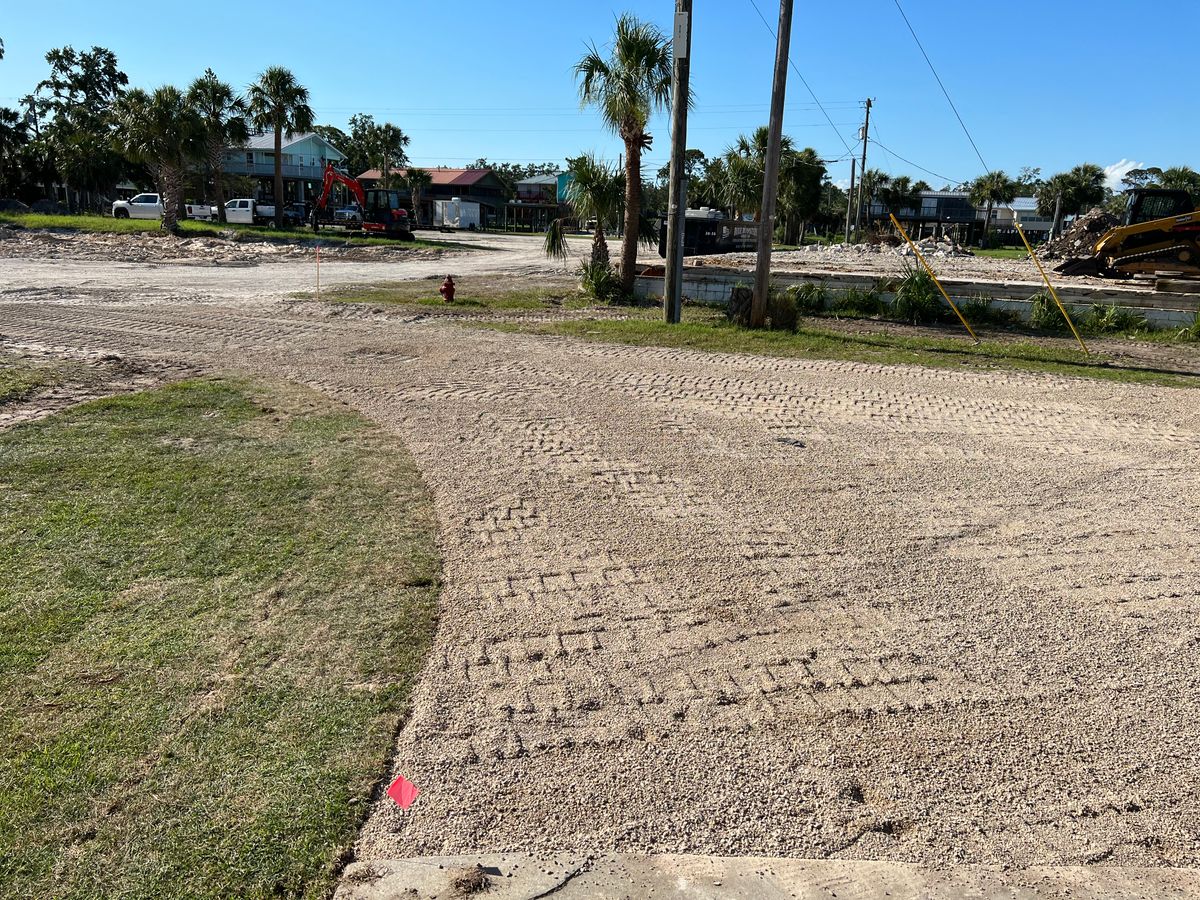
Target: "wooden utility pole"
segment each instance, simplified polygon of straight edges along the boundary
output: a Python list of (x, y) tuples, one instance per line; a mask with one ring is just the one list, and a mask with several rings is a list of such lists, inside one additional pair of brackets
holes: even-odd
[(861, 220), (864, 209), (871, 199), (863, 196), (866, 186), (867, 162), (867, 146), (868, 142), (870, 113), (872, 106), (872, 100), (868, 97), (865, 102), (866, 113), (864, 125), (861, 132), (862, 140), (862, 159), (859, 171), (859, 189), (858, 206), (856, 214), (855, 231), (861, 229)]
[(769, 127), (767, 154), (765, 165), (763, 195), (758, 237), (758, 250), (754, 293), (752, 298), (750, 322), (752, 327), (760, 327), (765, 323), (769, 290), (771, 254), (774, 229), (785, 98), (793, 4), (791, 0), (781, 0)]
[(664, 322), (677, 324), (681, 318), (683, 271), (684, 237), (686, 222), (686, 193), (688, 180), (685, 172), (689, 88), (692, 0), (676, 0), (676, 8), (673, 43), (672, 116), (671, 135), (672, 141), (669, 175), (669, 193), (666, 235), (666, 261), (664, 279)]
[(851, 169), (849, 190), (847, 196), (847, 205), (845, 227), (845, 235), (844, 240), (846, 244), (850, 243), (852, 211), (854, 207), (856, 183), (856, 160), (851, 158)]

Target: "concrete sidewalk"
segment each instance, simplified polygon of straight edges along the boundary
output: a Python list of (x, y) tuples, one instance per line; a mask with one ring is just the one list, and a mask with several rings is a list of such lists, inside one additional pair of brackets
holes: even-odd
[(941, 869), (901, 863), (842, 860), (807, 860), (753, 857), (611, 854), (591, 858), (562, 854), (541, 856), (503, 855), (429, 857), (351, 864), (334, 900), (437, 900), (477, 895), (492, 900), (534, 900), (552, 895), (557, 898), (728, 898), (874, 900), (966, 900), (1071, 898), (1075, 900), (1133, 900), (1137, 898), (1200, 898), (1200, 871), (1188, 869), (1073, 866), (1002, 870), (979, 867)]

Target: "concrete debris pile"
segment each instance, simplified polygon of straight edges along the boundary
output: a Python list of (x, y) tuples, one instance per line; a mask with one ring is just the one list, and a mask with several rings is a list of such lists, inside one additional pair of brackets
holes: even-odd
[[(843, 257), (853, 255), (865, 255), (869, 254), (911, 257), (916, 256), (906, 242), (896, 246), (890, 246), (880, 243), (855, 244), (807, 245), (802, 252), (826, 256)], [(975, 256), (971, 250), (948, 239), (936, 240), (932, 238), (926, 238), (916, 242), (921, 254), (929, 258), (953, 258)]]
[(1044, 260), (1051, 260), (1092, 257), (1094, 246), (1103, 234), (1119, 224), (1119, 220), (1098, 207), (1076, 218), (1069, 229), (1053, 240), (1045, 243), (1038, 249), (1038, 256)]
[(163, 232), (99, 233), (39, 230), (0, 226), (0, 257), (21, 258), (63, 258), (142, 263), (168, 263), (188, 265), (240, 265), (312, 257), (319, 242), (324, 260), (372, 260), (430, 258), (442, 255), (443, 248), (415, 248), (401, 244), (390, 246), (369, 246), (355, 245), (347, 239), (256, 240), (239, 231), (229, 230), (220, 234), (176, 237)]

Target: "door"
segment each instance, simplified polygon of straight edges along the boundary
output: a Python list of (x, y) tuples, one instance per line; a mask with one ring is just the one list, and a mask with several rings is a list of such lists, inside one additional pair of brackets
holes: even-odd
[(130, 218), (145, 219), (157, 219), (161, 217), (163, 211), (158, 194), (138, 194), (130, 200)]

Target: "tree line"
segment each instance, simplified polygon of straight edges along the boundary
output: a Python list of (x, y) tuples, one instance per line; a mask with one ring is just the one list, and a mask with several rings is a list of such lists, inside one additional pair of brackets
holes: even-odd
[[(278, 66), (268, 67), (242, 93), (208, 69), (184, 89), (169, 84), (150, 90), (128, 87), (129, 81), (112, 50), (96, 46), (81, 52), (70, 45), (47, 52), (48, 75), (20, 100), (18, 109), (0, 108), (0, 195), (32, 200), (51, 197), (55, 185), (65, 186), (69, 210), (98, 209), (120, 181), (155, 184), (164, 199), (164, 228), (175, 229), (187, 178), (207, 170), (197, 193), (207, 197), (210, 184), (222, 222), (224, 189), (231, 180), (223, 171), (226, 153), (246, 144), (252, 131), (274, 135), (274, 198), (283, 201), (282, 135), (315, 130), (348, 155), (349, 165), (381, 169), (385, 181), (407, 165), (408, 136), (393, 123), (376, 123), (370, 115), (351, 116), (349, 133), (315, 124), (308, 91), (289, 69)], [(282, 224), (283, 202), (276, 202), (276, 223)], [(420, 190), (422, 172), (411, 173)], [(238, 183), (248, 193), (253, 184)]]

